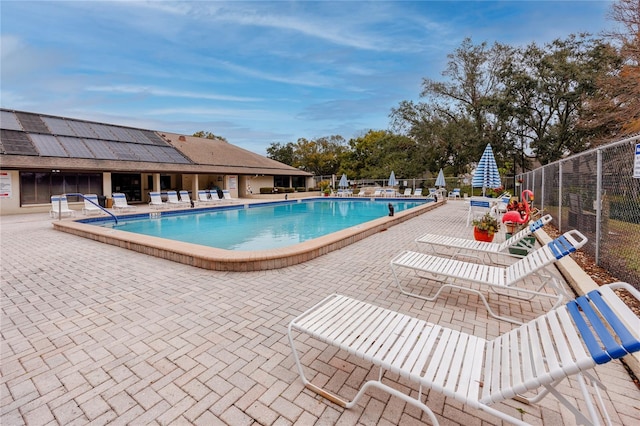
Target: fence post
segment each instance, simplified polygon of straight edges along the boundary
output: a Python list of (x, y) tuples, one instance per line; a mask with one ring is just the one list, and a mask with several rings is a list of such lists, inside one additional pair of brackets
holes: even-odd
[(602, 208), (602, 149), (599, 149), (595, 152), (597, 153), (596, 192), (596, 230), (595, 253), (595, 261), (596, 265), (599, 265), (599, 260), (601, 237), (601, 230)]
[(561, 160), (559, 163), (559, 167), (558, 196), (558, 229), (562, 234), (562, 202), (563, 196), (562, 191), (563, 169), (563, 163)]

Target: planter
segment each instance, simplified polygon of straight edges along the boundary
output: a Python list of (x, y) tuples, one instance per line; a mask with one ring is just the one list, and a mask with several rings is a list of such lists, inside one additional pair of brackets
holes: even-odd
[(475, 227), (474, 228), (474, 238), (476, 241), (491, 242), (493, 241), (495, 234), (490, 235), (487, 231), (479, 230)]
[(505, 222), (504, 224), (506, 228), (506, 233), (509, 234), (514, 234), (520, 230), (520, 225), (516, 223), (512, 222)]
[[(529, 236), (524, 238), (516, 244), (508, 248), (510, 254), (524, 257), (530, 253), (528, 247), (533, 247), (536, 242), (536, 238), (533, 236)], [(505, 235), (506, 239), (511, 238), (512, 234), (507, 232)]]

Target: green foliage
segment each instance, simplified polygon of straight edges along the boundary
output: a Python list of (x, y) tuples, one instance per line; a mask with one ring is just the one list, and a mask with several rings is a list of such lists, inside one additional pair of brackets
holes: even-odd
[(489, 235), (492, 235), (500, 229), (500, 222), (493, 216), (488, 212), (480, 218), (472, 221), (473, 226), (480, 230), (488, 232)]
[(221, 140), (227, 142), (228, 142), (226, 138), (219, 136), (216, 135), (211, 132), (206, 132), (202, 130), (197, 132), (196, 132), (192, 135), (195, 137), (210, 139), (215, 140), (213, 139)]

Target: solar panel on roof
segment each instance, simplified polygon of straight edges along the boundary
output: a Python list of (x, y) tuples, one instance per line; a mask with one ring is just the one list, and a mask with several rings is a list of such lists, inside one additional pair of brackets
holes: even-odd
[(81, 137), (92, 138), (96, 138), (97, 134), (93, 131), (88, 123), (72, 120), (67, 120), (67, 123), (75, 133), (77, 136)]
[(58, 157), (69, 157), (68, 153), (64, 149), (55, 137), (51, 135), (33, 134), (29, 134), (29, 136), (39, 152), (41, 156)]
[(136, 155), (143, 161), (152, 162), (160, 162), (146, 147), (151, 145), (129, 144), (129, 147), (133, 152)]
[(83, 140), (79, 138), (63, 136), (56, 137), (60, 143), (70, 155), (71, 157), (76, 158), (95, 158), (92, 152), (88, 149)]
[(171, 157), (165, 152), (164, 147), (162, 147), (154, 145), (151, 145), (147, 147), (147, 148), (154, 157), (158, 159), (159, 162), (167, 162), (167, 163), (171, 162)]
[(96, 133), (99, 139), (110, 140), (116, 140), (116, 137), (110, 132), (109, 128), (105, 125), (95, 123), (91, 123), (90, 126), (92, 130)]
[(119, 160), (139, 161), (140, 159), (129, 149), (129, 145), (134, 145), (132, 144), (123, 143), (115, 142), (110, 142), (109, 145), (110, 149), (116, 154)]
[(132, 142), (134, 141), (132, 137), (124, 128), (115, 126), (109, 126), (109, 130), (115, 135), (116, 139), (116, 140), (126, 142)]
[(131, 136), (132, 140), (138, 143), (145, 144), (152, 144), (144, 134), (140, 130), (136, 129), (126, 129), (126, 130), (129, 134)]
[(169, 162), (173, 163), (182, 164), (187, 164), (191, 162), (188, 160), (175, 149), (176, 148), (170, 147), (160, 147), (161, 150), (165, 152), (166, 155), (170, 158)]
[(23, 129), (28, 132), (41, 133), (46, 134), (50, 134), (50, 131), (45, 124), (41, 119), (40, 116), (34, 114), (21, 112), (15, 112), (16, 116), (21, 124)]
[(0, 128), (4, 129), (15, 130), (23, 130), (17, 118), (14, 113), (10, 111), (6, 111), (2, 110), (0, 113)]
[(12, 130), (0, 129), (0, 144), (4, 153), (8, 154), (23, 155), (38, 155), (38, 152), (26, 133)]
[(142, 131), (147, 138), (155, 145), (164, 146), (168, 146), (168, 143), (161, 138), (155, 133), (151, 131), (146, 130), (142, 130)]
[(76, 136), (75, 132), (71, 129), (65, 120), (59, 118), (49, 117), (42, 117), (42, 119), (50, 130), (52, 134), (57, 135), (72, 136)]
[(109, 148), (109, 143), (101, 140), (91, 139), (84, 139), (84, 142), (94, 155), (98, 159), (112, 159), (114, 160), (118, 158)]

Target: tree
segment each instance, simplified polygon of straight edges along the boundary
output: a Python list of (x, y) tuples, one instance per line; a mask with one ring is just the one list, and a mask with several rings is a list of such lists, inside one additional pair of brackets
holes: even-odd
[(322, 137), (312, 141), (302, 138), (298, 140), (295, 146), (295, 154), (296, 160), (294, 164), (297, 167), (301, 167), (305, 170), (317, 175), (329, 175), (338, 173), (340, 165), (340, 160), (346, 147), (344, 137), (337, 135), (327, 137)]
[(533, 43), (523, 48), (514, 50), (499, 73), (504, 85), (502, 98), (506, 112), (514, 117), (509, 133), (514, 145), (523, 150), (530, 149), (534, 156), (543, 164), (555, 161), (567, 155), (581, 151), (589, 147), (589, 133), (578, 126), (578, 122), (583, 113), (585, 100), (592, 99), (596, 92), (595, 82), (605, 71), (610, 69), (615, 58), (610, 55), (605, 44), (599, 39), (592, 38), (588, 34), (572, 35), (564, 40), (558, 39), (541, 47)]
[(289, 142), (285, 144), (277, 143), (273, 143), (266, 149), (267, 157), (274, 160), (297, 168), (300, 164), (296, 164), (296, 146), (293, 142)]
[(619, 0), (613, 3), (609, 17), (620, 25), (614, 29), (605, 33), (605, 37), (617, 46), (618, 62), (598, 79), (596, 95), (586, 102), (580, 126), (590, 131), (602, 142), (615, 138), (640, 132), (640, 3), (636, 0)]

